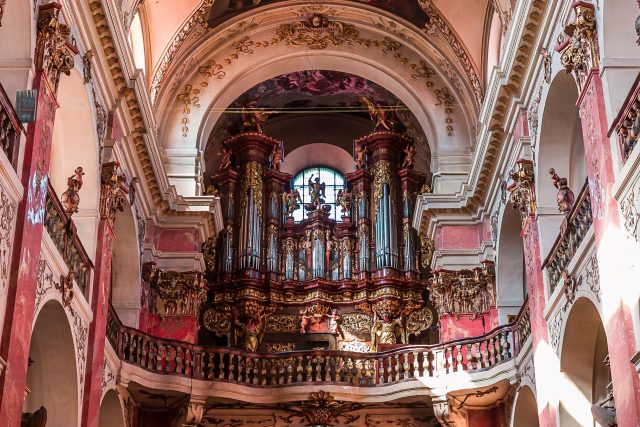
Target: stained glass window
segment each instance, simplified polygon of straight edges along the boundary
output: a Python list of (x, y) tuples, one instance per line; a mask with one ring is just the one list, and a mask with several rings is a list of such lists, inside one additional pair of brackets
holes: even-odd
[(324, 167), (313, 167), (301, 171), (294, 179), (293, 184), (295, 189), (299, 191), (303, 201), (301, 209), (295, 211), (293, 216), (296, 222), (300, 221), (306, 217), (306, 212), (304, 209), (304, 205), (311, 203), (308, 182), (310, 178), (314, 180), (319, 176), (321, 183), (325, 183), (325, 191), (324, 204), (332, 206), (330, 214), (330, 218), (340, 221), (340, 208), (337, 202), (337, 193), (344, 188), (344, 177), (338, 172), (330, 168)]

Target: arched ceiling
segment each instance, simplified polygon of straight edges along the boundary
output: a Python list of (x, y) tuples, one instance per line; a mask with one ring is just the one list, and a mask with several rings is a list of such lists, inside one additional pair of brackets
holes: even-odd
[[(152, 85), (152, 95), (156, 94), (158, 87), (176, 55), (192, 37), (212, 30), (216, 27), (242, 13), (258, 14), (266, 6), (287, 0), (151, 0), (143, 3), (143, 20), (148, 42), (147, 55), (151, 70), (148, 77)], [(485, 38), (487, 12), (492, 1), (497, 2), (510, 0), (334, 0), (333, 3), (361, 4), (380, 9), (406, 21), (425, 34), (432, 34), (443, 26), (447, 27), (453, 50), (466, 51), (472, 66), (475, 70), (484, 70), (483, 57), (483, 46)]]
[[(431, 158), (429, 145), (417, 119), (409, 109), (389, 91), (379, 85), (361, 77), (344, 72), (323, 70), (306, 70), (277, 76), (256, 85), (244, 93), (226, 108), (210, 134), (204, 153), (206, 169), (205, 176), (210, 176), (217, 167), (219, 160), (217, 154), (224, 139), (238, 132), (240, 128), (242, 108), (254, 101), (258, 106), (270, 112), (270, 117), (263, 127), (266, 134), (284, 142), (285, 164), (287, 160), (286, 154), (308, 143), (324, 143), (334, 145), (352, 153), (354, 139), (360, 138), (373, 130), (373, 125), (366, 110), (360, 101), (360, 97), (365, 97), (377, 104), (392, 107), (401, 126), (414, 141), (416, 148), (416, 170), (428, 173)], [(316, 164), (322, 160), (316, 159)]]
[[(484, 95), (482, 68), (484, 31), (489, 0), (326, 0), (322, 2), (307, 0), (262, 1), (254, 6), (215, 0), (183, 1), (179, 8), (166, 0), (144, 3), (143, 19), (148, 20), (149, 62), (155, 63), (150, 93), (157, 117), (159, 142), (169, 173), (182, 183), (178, 193), (185, 195), (198, 194), (197, 188), (185, 183), (193, 176), (195, 183), (211, 170), (216, 145), (223, 139), (224, 131), (233, 127), (224, 113), (234, 102), (241, 107), (243, 93), (259, 98), (262, 82), (282, 87), (303, 82), (306, 92), (290, 86), (261, 104), (268, 108), (284, 108), (306, 103), (314, 107), (352, 105), (361, 94), (388, 105), (399, 105), (403, 123), (413, 134), (424, 171), (460, 177), (467, 172), (474, 148), (478, 115)], [(357, 131), (368, 126), (366, 114), (340, 114), (321, 124), (313, 120), (317, 132), (333, 127), (330, 120), (349, 121), (344, 127)], [(277, 133), (290, 126), (292, 118), (276, 114), (266, 131)], [(298, 128), (311, 128), (312, 119), (302, 114), (295, 118)], [(318, 73), (332, 73), (332, 78), (306, 82)], [(228, 10), (236, 4), (240, 10)], [(294, 84), (290, 76), (299, 76)], [(328, 142), (324, 136), (318, 142)]]

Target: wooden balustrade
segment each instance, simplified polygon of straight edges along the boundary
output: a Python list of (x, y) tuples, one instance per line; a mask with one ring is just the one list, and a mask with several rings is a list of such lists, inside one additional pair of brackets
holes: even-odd
[(593, 222), (589, 189), (588, 182), (586, 182), (575, 202), (571, 210), (567, 216), (558, 236), (548, 256), (542, 266), (549, 272), (550, 293), (552, 293), (560, 280), (563, 273), (574, 256), (577, 250)]
[(0, 146), (8, 159), (15, 169), (17, 165), (20, 137), (24, 133), (24, 129), (2, 85), (0, 83)]
[(640, 76), (638, 76), (609, 132), (610, 138), (614, 132), (616, 134), (621, 151), (623, 162), (626, 162), (637, 143), (640, 136)]
[(444, 373), (483, 371), (512, 359), (519, 353), (530, 332), (528, 306), (526, 302), (513, 323), (500, 327), (482, 336), (433, 345), (409, 345), (389, 351), (377, 353), (362, 353), (338, 351), (298, 351), (270, 354), (253, 353), (238, 349), (215, 347), (202, 347), (186, 343), (153, 337), (134, 329), (123, 326), (112, 308), (109, 314), (106, 336), (121, 359), (126, 362), (152, 372), (209, 381), (226, 382), (259, 387), (272, 387), (306, 383), (322, 383), (341, 384), (359, 387), (394, 384)]
[(85, 297), (88, 297), (88, 286), (90, 282), (90, 274), (93, 268), (93, 264), (78, 237), (75, 225), (64, 209), (59, 198), (49, 182), (47, 190), (44, 225), (50, 236), (63, 258), (69, 270)]

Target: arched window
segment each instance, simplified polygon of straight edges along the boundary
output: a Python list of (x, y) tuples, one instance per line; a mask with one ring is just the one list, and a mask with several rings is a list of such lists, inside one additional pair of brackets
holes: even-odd
[(128, 39), (131, 47), (136, 68), (142, 70), (146, 74), (145, 52), (144, 39), (142, 24), (139, 13), (136, 13), (131, 23)]
[(344, 177), (338, 172), (330, 168), (324, 167), (312, 167), (299, 172), (294, 179), (293, 184), (294, 188), (299, 191), (303, 201), (302, 208), (294, 212), (294, 217), (295, 221), (300, 221), (305, 218), (305, 214), (304, 205), (311, 203), (308, 182), (310, 178), (314, 179), (319, 176), (320, 182), (325, 183), (326, 187), (325, 192), (325, 204), (332, 206), (330, 217), (340, 221), (340, 216), (338, 211), (339, 207), (336, 201), (338, 191), (344, 188)]

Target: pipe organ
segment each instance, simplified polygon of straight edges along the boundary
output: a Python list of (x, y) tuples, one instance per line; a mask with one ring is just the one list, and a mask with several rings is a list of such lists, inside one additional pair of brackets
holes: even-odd
[[(212, 181), (222, 201), (224, 225), (216, 241), (214, 268), (207, 272), (210, 290), (202, 321), (206, 336), (200, 338), (253, 351), (276, 351), (284, 349), (373, 350), (373, 346), (398, 345), (413, 335), (428, 343), (428, 335), (434, 333), (431, 322), (412, 322), (419, 328), (407, 329), (407, 319), (420, 313), (430, 319), (436, 318), (422, 297), (427, 284), (420, 281), (421, 254), (416, 233), (411, 224), (416, 195), (425, 183), (427, 175), (413, 170), (413, 163), (406, 153), (412, 150), (412, 139), (403, 134), (386, 130), (374, 132), (354, 141), (357, 170), (345, 176), (345, 187), (336, 195), (342, 211), (340, 221), (330, 218), (331, 207), (323, 203), (324, 182), (309, 180), (308, 190), (312, 202), (302, 206), (300, 195), (292, 186), (292, 176), (279, 170), (279, 162), (282, 157), (282, 142), (257, 131), (244, 131), (226, 140), (222, 152), (225, 157)], [(402, 332), (392, 341), (389, 334), (376, 340), (371, 331), (377, 329), (401, 328)], [(297, 223), (292, 214), (298, 209), (305, 209), (305, 218)], [(251, 339), (237, 339), (250, 333)]]

